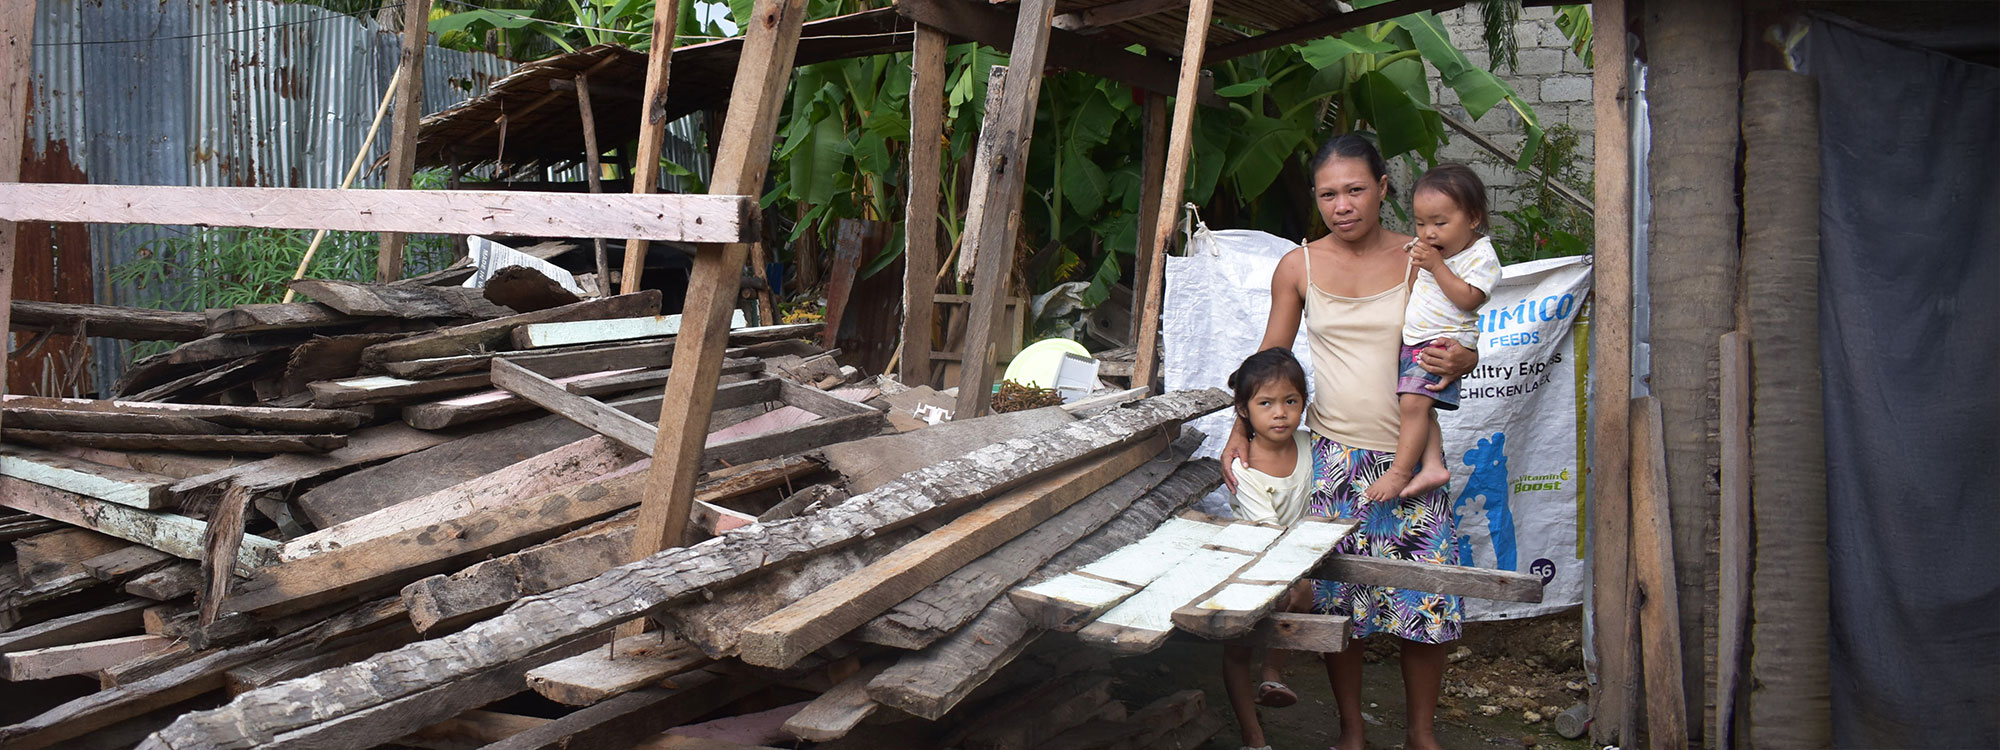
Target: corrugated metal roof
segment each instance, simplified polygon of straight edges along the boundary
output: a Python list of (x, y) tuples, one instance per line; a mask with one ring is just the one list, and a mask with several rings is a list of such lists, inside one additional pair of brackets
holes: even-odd
[[(313, 7), (256, 0), (40, 0), (37, 12), (28, 138), (34, 159), (65, 152), (90, 183), (108, 184), (336, 187), (359, 146), (398, 61), (400, 38), (371, 22)], [(493, 56), (432, 48), (425, 56), (425, 113), (446, 109), (510, 71), (514, 64)], [(108, 273), (152, 240), (185, 228), (92, 225), (90, 245), (97, 302), (134, 305), (134, 290), (111, 284)], [(99, 341), (96, 352), (100, 364), (123, 361), (120, 342)], [(108, 386), (116, 367), (100, 367), (96, 381)], [(356, 185), (379, 186), (381, 174), (369, 172)], [(371, 159), (387, 152), (387, 139), (378, 138)]]

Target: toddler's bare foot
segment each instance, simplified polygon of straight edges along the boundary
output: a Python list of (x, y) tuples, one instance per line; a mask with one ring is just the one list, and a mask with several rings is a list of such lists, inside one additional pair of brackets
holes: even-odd
[(1368, 500), (1379, 502), (1402, 496), (1395, 493), (1409, 485), (1414, 478), (1413, 472), (1408, 470), (1391, 469), (1365, 488), (1363, 494)]
[(1419, 497), (1448, 483), (1451, 477), (1449, 469), (1439, 464), (1431, 464), (1421, 469), (1401, 491), (1397, 497)]

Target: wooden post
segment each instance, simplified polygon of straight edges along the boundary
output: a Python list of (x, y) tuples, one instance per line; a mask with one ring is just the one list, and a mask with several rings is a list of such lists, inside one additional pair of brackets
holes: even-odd
[[(1161, 200), (1168, 149), (1168, 119), (1165, 96), (1149, 92), (1144, 99), (1143, 122), (1144, 133), (1141, 186), (1141, 210), (1136, 234), (1133, 303), (1128, 341), (1136, 344), (1141, 328), (1140, 308), (1148, 297), (1150, 270), (1154, 260), (1149, 242), (1156, 234), (1159, 213), (1143, 209), (1157, 206)], [(1134, 380), (1134, 387), (1141, 385)]]
[[(18, 181), (20, 169), (32, 66), (32, 44), (37, 5), (36, 0), (23, 0), (0, 5), (0, 63), (0, 119), (0, 183)], [(0, 220), (0, 394), (5, 392), (7, 380), (6, 356), (12, 348), (10, 324), (16, 251), (17, 227), (13, 222)]]
[[(749, 244), (701, 245), (695, 260), (662, 409), (654, 452), (638, 517), (631, 557), (636, 560), (683, 542), (727, 340), (728, 326)], [(712, 193), (735, 194), (759, 192), (768, 166), (783, 94), (793, 67), (807, 0), (758, 0), (743, 46), (724, 132), (710, 187)]]
[(1590, 402), (1588, 406), (1590, 463), (1586, 472), (1591, 552), (1593, 642), (1597, 679), (1591, 694), (1593, 744), (1630, 743), (1633, 728), (1621, 726), (1629, 680), (1636, 665), (1626, 646), (1629, 516), (1629, 411), (1632, 362), (1631, 168), (1628, 136), (1626, 0), (1596, 0), (1592, 10), (1595, 25), (1593, 91), (1596, 129), (1594, 199), (1597, 227), (1594, 250)]
[[(575, 80), (586, 158), (587, 181), (590, 193), (597, 194), (602, 193), (600, 153), (596, 130), (593, 104), (590, 96), (588, 74), (577, 74)], [(612, 296), (608, 257), (607, 243), (604, 237), (594, 237), (593, 241), (596, 276), (596, 291), (600, 297)]]
[(1214, 0), (1193, 0), (1189, 8), (1178, 86), (1174, 104), (1165, 171), (1152, 235), (1141, 239), (1150, 243), (1143, 250), (1150, 255), (1143, 299), (1134, 299), (1139, 309), (1139, 334), (1135, 342), (1137, 350), (1132, 386), (1150, 388), (1158, 378), (1161, 354), (1159, 340), (1165, 254), (1172, 240), (1183, 197), (1192, 144), (1192, 122)]
[(956, 418), (970, 418), (984, 413), (990, 404), (995, 330), (998, 326), (1013, 265), (1013, 249), (1039, 90), (1043, 74), (1055, 4), (1054, 0), (1024, 0), (1020, 4), (1004, 87), (1006, 95), (997, 114), (989, 108), (982, 128), (961, 253), (976, 258), (973, 295), (964, 345), (959, 390), (955, 411)]
[[(637, 159), (631, 176), (633, 193), (650, 194), (656, 192), (666, 122), (669, 75), (680, 2), (658, 2), (655, 9), (643, 97)], [(639, 291), (648, 243), (645, 239), (629, 239), (625, 245), (619, 290), (623, 295)], [(759, 185), (753, 187), (752, 194), (762, 194)], [(729, 297), (734, 298), (736, 285), (732, 283)], [(712, 184), (720, 179), (720, 172), (713, 175)], [(735, 96), (741, 97), (749, 93), (739, 90)]]
[[(1691, 730), (1683, 673), (1683, 646), (1672, 528), (1669, 510), (1669, 480), (1660, 404), (1656, 397), (1648, 396), (1632, 400), (1632, 539), (1630, 551), (1642, 643), (1648, 747), (1658, 750), (1680, 750), (1687, 747)], [(1631, 738), (1621, 738), (1621, 746), (1639, 747)]]
[(940, 164), (942, 144), (946, 34), (935, 28), (918, 23), (913, 44), (913, 66), (909, 104), (911, 121), (910, 178), (905, 221), (905, 244), (904, 313), (898, 374), (907, 386), (931, 384), (931, 353), (938, 252), (938, 210), (940, 198)]
[[(404, 6), (400, 67), (401, 76), (395, 91), (395, 109), (391, 126), (388, 171), (384, 187), (392, 189), (407, 189), (411, 187), (415, 166), (415, 153), (423, 105), (424, 57), (428, 41), (429, 14), (432, 4), (430, 0), (408, 0)], [(397, 231), (381, 234), (376, 282), (397, 281), (402, 275), (406, 235)]]

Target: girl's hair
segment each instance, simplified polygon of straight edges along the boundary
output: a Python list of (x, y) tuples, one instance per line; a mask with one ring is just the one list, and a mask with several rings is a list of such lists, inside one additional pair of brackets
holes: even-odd
[(1247, 358), (1229, 377), (1227, 383), (1233, 389), (1235, 409), (1238, 416), (1247, 416), (1249, 403), (1256, 391), (1265, 384), (1282, 379), (1295, 387), (1302, 397), (1308, 394), (1307, 378), (1302, 366), (1290, 350), (1280, 347), (1274, 347), (1256, 353)]
[(1387, 175), (1386, 162), (1376, 146), (1367, 138), (1359, 134), (1350, 133), (1332, 137), (1321, 144), (1309, 163), (1309, 173), (1316, 173), (1322, 166), (1336, 158), (1361, 159), (1367, 164), (1373, 177), (1378, 180)]
[(1485, 187), (1480, 179), (1472, 169), (1462, 164), (1444, 163), (1430, 169), (1416, 181), (1412, 195), (1428, 190), (1436, 192), (1451, 200), (1473, 217), (1475, 229), (1484, 226), (1489, 218)]

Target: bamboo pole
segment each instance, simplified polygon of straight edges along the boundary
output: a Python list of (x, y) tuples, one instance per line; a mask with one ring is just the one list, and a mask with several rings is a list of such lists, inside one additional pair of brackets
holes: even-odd
[[(392, 76), (365, 136), (364, 140), (338, 187), (344, 190), (350, 188), (369, 154), (390, 103), (394, 100), (398, 85), (404, 74), (404, 68), (399, 66)], [(317, 229), (292, 277), (294, 281), (302, 279), (329, 230)], [(295, 298), (296, 292), (288, 287), (281, 302), (289, 303)]]

